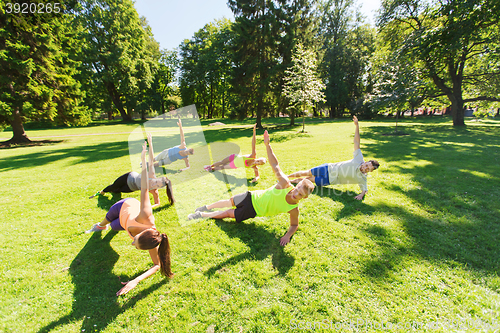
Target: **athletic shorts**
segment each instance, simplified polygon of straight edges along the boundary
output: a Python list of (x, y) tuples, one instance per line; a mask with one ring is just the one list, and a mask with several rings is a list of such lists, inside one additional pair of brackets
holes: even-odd
[(111, 222), (110, 225), (112, 230), (120, 231), (121, 230), (126, 230), (121, 226), (120, 222), (119, 217), (122, 205), (127, 200), (131, 198), (124, 198), (112, 205), (110, 209), (106, 215), (106, 219)]
[(256, 217), (257, 214), (253, 206), (251, 197), (251, 193), (248, 191), (244, 193), (237, 195), (233, 197), (233, 201), (236, 208), (234, 212), (235, 218), (238, 223), (248, 219)]
[(328, 163), (326, 163), (319, 166), (312, 168), (311, 171), (312, 175), (315, 176), (315, 183), (319, 186), (325, 186), (330, 184), (329, 180)]

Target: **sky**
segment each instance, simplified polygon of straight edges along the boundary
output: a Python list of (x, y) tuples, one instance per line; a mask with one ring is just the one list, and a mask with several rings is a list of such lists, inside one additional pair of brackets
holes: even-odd
[[(227, 5), (227, 0), (135, 0), (135, 6), (140, 16), (144, 16), (148, 21), (154, 35), (155, 40), (159, 42), (161, 49), (173, 49), (179, 46), (184, 39), (191, 39), (196, 31), (202, 28), (206, 24), (212, 22), (216, 19), (228, 18), (234, 21), (234, 17)], [(380, 0), (356, 0), (362, 7), (362, 12), (368, 17), (370, 22), (374, 25), (374, 12), (380, 5)]]

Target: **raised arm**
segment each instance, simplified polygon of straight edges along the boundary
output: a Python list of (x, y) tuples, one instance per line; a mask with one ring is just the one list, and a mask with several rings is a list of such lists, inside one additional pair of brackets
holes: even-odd
[(356, 116), (353, 116), (353, 120), (355, 127), (354, 144), (354, 150), (360, 149), (360, 140), (359, 127), (358, 120)]
[(252, 158), (255, 158), (256, 156), (256, 128), (257, 124), (256, 123), (253, 127), (253, 131), (252, 146), (252, 152), (250, 156), (248, 157)]
[(147, 145), (145, 141), (143, 144), (143, 149), (141, 153), (142, 170), (141, 175), (141, 184), (140, 207), (140, 212), (137, 218), (137, 222), (141, 223), (148, 222), (150, 217), (152, 214), (152, 210), (150, 201), (149, 196), (149, 182), (147, 168), (146, 159), (146, 155)]
[(278, 183), (276, 186), (277, 189), (282, 189), (291, 186), (291, 184), (288, 178), (287, 177), (280, 168), (276, 157), (270, 145), (270, 139), (267, 130), (264, 133), (264, 142), (266, 146), (267, 154), (269, 163), (278, 181)]
[(181, 143), (179, 147), (180, 148), (186, 148), (185, 138), (184, 137), (184, 133), (183, 131), (181, 119), (179, 117), (178, 121), (178, 125), (180, 130), (180, 135)]
[(154, 161), (154, 154), (152, 138), (151, 134), (147, 134), (147, 140), (149, 148), (149, 178), (156, 178), (155, 175), (155, 169), (153, 165)]

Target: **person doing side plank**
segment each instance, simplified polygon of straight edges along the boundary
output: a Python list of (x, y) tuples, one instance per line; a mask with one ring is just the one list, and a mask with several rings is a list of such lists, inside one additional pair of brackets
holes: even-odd
[[(278, 181), (276, 185), (265, 190), (249, 191), (245, 193), (234, 196), (227, 200), (222, 200), (215, 203), (197, 208), (195, 213), (188, 216), (188, 219), (207, 218), (221, 219), (226, 218), (235, 218), (236, 222), (240, 222), (244, 220), (258, 216), (271, 216), (283, 213), (288, 212), (290, 216), (290, 226), (287, 232), (280, 240), (280, 245), (284, 246), (289, 242), (291, 237), (298, 228), (299, 220), (299, 211), (298, 204), (301, 199), (307, 198), (314, 189), (314, 184), (307, 179), (302, 180), (295, 188), (291, 183), (288, 178), (282, 171), (279, 166), (278, 161), (270, 145), (269, 133), (265, 130), (264, 135), (264, 142), (266, 146), (268, 160)], [(216, 208), (234, 207), (235, 205), (236, 209), (230, 209), (223, 211), (210, 211)]]
[[(364, 161), (360, 148), (360, 138), (358, 120), (356, 116), (353, 116), (353, 121), (355, 125), (354, 148), (354, 155), (352, 160), (334, 163), (326, 163), (308, 170), (295, 172), (287, 176), (290, 178), (305, 177), (320, 186), (324, 186), (332, 184), (358, 184), (362, 192), (354, 198), (361, 201), (368, 191), (367, 182), (367, 174), (375, 170), (379, 167), (379, 162), (375, 160), (371, 160), (367, 162)], [(302, 178), (291, 180), (295, 183), (300, 182)]]
[(187, 148), (184, 136), (181, 119), (179, 117), (178, 121), (178, 125), (180, 130), (180, 134), (181, 144), (177, 146), (170, 148), (164, 150), (157, 155), (154, 159), (154, 166), (156, 167), (170, 164), (178, 160), (183, 159), (187, 167), (179, 171), (184, 171), (190, 168), (188, 157), (194, 154), (194, 148)]
[[(90, 199), (100, 194), (109, 193), (129, 193), (141, 190), (141, 174), (133, 171), (124, 174), (117, 178), (113, 183), (89, 198)], [(160, 201), (158, 189), (166, 187), (166, 193), (170, 203), (174, 205), (175, 201), (173, 194), (172, 182), (166, 177), (156, 178), (154, 168), (150, 168), (148, 176), (149, 186), (149, 192), (153, 195), (154, 203), (153, 207), (160, 206)], [(147, 137), (149, 148), (149, 160), (151, 165), (154, 156), (152, 139), (149, 133)]]
[(112, 206), (102, 221), (93, 225), (86, 233), (96, 232), (106, 230), (109, 224), (113, 230), (125, 230), (133, 241), (131, 244), (140, 250), (148, 250), (154, 266), (133, 280), (121, 283), (125, 285), (117, 292), (117, 296), (124, 294), (135, 288), (138, 283), (144, 279), (149, 277), (160, 270), (163, 275), (170, 278), (174, 276), (171, 270), (170, 247), (168, 238), (166, 234), (157, 231), (148, 192), (147, 169), (145, 158), (147, 147), (145, 142), (141, 155), (142, 164), (141, 191), (140, 201), (133, 198), (126, 198), (119, 201)]
[(256, 158), (256, 129), (257, 123), (253, 127), (252, 149), (252, 153), (247, 155), (239, 155), (233, 154), (214, 164), (205, 166), (205, 170), (211, 172), (224, 169), (236, 169), (239, 167), (253, 168), (255, 176), (251, 182), (257, 182), (260, 177), (259, 175), (258, 166), (262, 165), (266, 163), (266, 158)]

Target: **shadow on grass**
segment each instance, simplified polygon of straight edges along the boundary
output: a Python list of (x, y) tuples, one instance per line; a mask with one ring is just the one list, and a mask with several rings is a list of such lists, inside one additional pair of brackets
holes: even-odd
[(0, 159), (0, 171), (9, 171), (7, 170), (30, 168), (48, 164), (62, 160), (71, 158), (75, 158), (78, 160), (73, 164), (88, 163), (93, 163), (99, 161), (103, 161), (115, 159), (129, 154), (128, 140), (121, 142), (107, 142), (95, 145), (80, 146), (69, 148), (48, 150), (38, 152)]
[[(434, 126), (416, 125), (405, 127), (404, 131), (411, 134), (405, 137), (383, 137), (379, 135), (387, 129), (383, 127), (374, 127), (364, 128), (362, 137), (374, 140), (365, 144), (364, 152), (368, 155), (385, 160), (379, 172), (389, 174), (378, 184), (387, 190), (404, 195), (414, 204), (408, 206), (400, 205), (394, 201), (376, 205), (374, 209), (387, 215), (400, 223), (412, 246), (408, 248), (399, 245), (398, 236), (380, 227), (369, 225), (370, 221), (362, 222), (359, 227), (378, 245), (379, 254), (365, 260), (363, 273), (376, 278), (386, 278), (389, 271), (394, 269), (404, 256), (411, 254), (433, 261), (439, 261), (451, 267), (459, 266), (471, 271), (477, 271), (498, 276), (500, 269), (500, 238), (500, 201), (500, 178), (498, 174), (500, 135), (500, 127), (477, 126), (464, 128), (454, 128), (450, 126)], [(402, 175), (409, 176), (412, 184), (408, 187), (393, 184), (389, 180)]]
[[(62, 326), (83, 320), (79, 332), (88, 332), (103, 331), (120, 314), (133, 306), (140, 300), (163, 285), (167, 281), (165, 279), (140, 292), (138, 296), (133, 298), (121, 307), (118, 303), (116, 293), (121, 287), (120, 278), (112, 273), (113, 267), (120, 256), (110, 247), (110, 241), (118, 232), (110, 230), (101, 240), (101, 233), (94, 233), (72, 262), (69, 269), (74, 287), (73, 300), (73, 306), (70, 313), (41, 328), (38, 332), (49, 332)], [(128, 277), (122, 280), (127, 281)]]
[(206, 273), (209, 276), (211, 276), (224, 267), (246, 260), (263, 260), (272, 255), (272, 261), (273, 267), (278, 271), (280, 275), (285, 275), (290, 269), (294, 265), (295, 259), (284, 252), (284, 247), (280, 245), (276, 235), (253, 223), (240, 223), (220, 221), (218, 219), (215, 224), (224, 231), (230, 238), (238, 238), (251, 249), (247, 252), (236, 255), (209, 269)]

